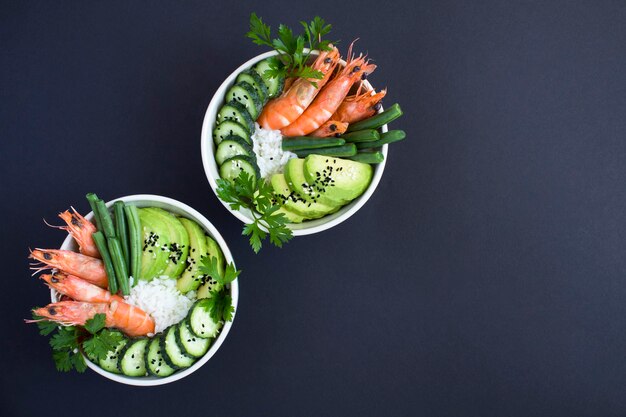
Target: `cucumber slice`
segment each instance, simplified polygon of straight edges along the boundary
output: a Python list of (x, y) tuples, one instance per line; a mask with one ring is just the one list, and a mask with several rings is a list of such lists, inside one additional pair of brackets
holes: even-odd
[(239, 82), (232, 86), (226, 93), (225, 99), (228, 103), (232, 100), (239, 102), (245, 106), (253, 120), (256, 120), (262, 108), (263, 104), (254, 87), (246, 82)]
[(253, 69), (261, 76), (267, 87), (270, 99), (276, 97), (282, 93), (285, 80), (283, 76), (272, 78), (264, 74), (270, 67), (269, 61), (277, 58), (269, 58), (258, 63)]
[(260, 177), (260, 173), (255, 161), (252, 158), (244, 156), (235, 156), (224, 161), (219, 170), (221, 178), (231, 181), (238, 177), (241, 171), (245, 171), (256, 180)]
[(120, 353), (125, 346), (128, 342), (128, 340), (125, 336), (116, 347), (113, 351), (109, 351), (104, 359), (101, 359), (98, 363), (101, 368), (109, 372), (115, 373), (119, 373), (118, 364), (118, 360), (120, 356)]
[(181, 350), (181, 346), (176, 342), (176, 335), (178, 332), (178, 325), (173, 325), (166, 329), (162, 341), (162, 347), (165, 351), (165, 358), (174, 366), (178, 368), (185, 368), (190, 366), (194, 363), (195, 359), (187, 355)]
[(223, 122), (219, 123), (216, 127), (213, 132), (213, 138), (216, 145), (219, 145), (220, 142), (228, 136), (233, 135), (238, 136), (245, 140), (252, 147), (252, 141), (250, 136), (250, 132), (244, 126), (237, 122), (230, 120), (224, 120)]
[(187, 320), (184, 320), (178, 324), (177, 340), (186, 354), (195, 358), (200, 358), (207, 352), (211, 344), (212, 340), (198, 337), (190, 330)]
[(223, 106), (220, 110), (217, 115), (217, 123), (221, 123), (225, 120), (232, 120), (237, 122), (247, 128), (248, 132), (252, 132), (255, 130), (254, 126), (254, 122), (250, 114), (244, 105), (237, 101), (232, 100)]
[(227, 159), (240, 155), (255, 158), (255, 155), (252, 149), (245, 140), (237, 136), (231, 135), (220, 142), (217, 148), (215, 155), (216, 162), (220, 165)]
[(235, 82), (246, 82), (254, 87), (259, 97), (263, 104), (265, 104), (269, 98), (269, 94), (268, 89), (263, 79), (257, 72), (252, 69), (248, 69), (239, 74)]
[(216, 336), (221, 326), (220, 324), (213, 321), (208, 310), (209, 299), (203, 299), (197, 301), (192, 307), (189, 314), (188, 321), (191, 330), (197, 337), (208, 339)]
[(176, 371), (173, 367), (169, 366), (164, 357), (164, 352), (161, 347), (161, 341), (162, 335), (153, 338), (149, 343), (145, 357), (146, 361), (146, 368), (151, 375), (159, 377), (165, 377), (172, 374)]
[(136, 377), (143, 376), (146, 374), (146, 365), (145, 354), (149, 339), (147, 338), (142, 338), (140, 339), (133, 340), (126, 344), (126, 345), (120, 354), (120, 359), (118, 363), (119, 369), (124, 375)]

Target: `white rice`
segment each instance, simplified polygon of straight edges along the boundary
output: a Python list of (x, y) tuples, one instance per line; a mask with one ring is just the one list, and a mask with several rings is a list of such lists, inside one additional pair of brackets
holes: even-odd
[(253, 150), (256, 154), (257, 162), (261, 176), (265, 179), (269, 179), (274, 173), (282, 173), (285, 165), (289, 159), (298, 157), (294, 153), (282, 150), (282, 133), (278, 130), (273, 130), (265, 129), (256, 124), (256, 130), (252, 136), (253, 144)]
[(196, 299), (196, 295), (195, 291), (191, 291), (186, 294), (182, 294), (176, 287), (176, 280), (163, 275), (162, 277), (157, 277), (150, 281), (139, 280), (137, 284), (131, 288), (130, 295), (123, 297), (130, 304), (140, 308), (151, 316), (155, 322), (155, 332), (158, 333), (170, 326), (179, 322), (185, 318), (190, 308)]

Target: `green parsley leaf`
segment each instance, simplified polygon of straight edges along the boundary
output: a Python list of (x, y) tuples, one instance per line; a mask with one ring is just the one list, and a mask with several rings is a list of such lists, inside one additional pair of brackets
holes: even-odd
[(83, 349), (88, 356), (100, 360), (106, 358), (108, 352), (113, 351), (122, 340), (125, 337), (120, 333), (116, 331), (112, 331), (107, 329), (103, 329), (99, 333), (95, 334), (91, 338), (84, 341), (83, 344)]
[(325, 20), (317, 16), (309, 23), (302, 21), (299, 23), (304, 27), (307, 40), (310, 49), (330, 50), (329, 45), (330, 41), (322, 41), (322, 37), (326, 35), (330, 32), (331, 28), (331, 24), (326, 24)]
[(269, 233), (270, 242), (279, 248), (293, 237), (292, 231), (287, 227), (288, 219), (281, 213), (277, 213), (281, 206), (276, 200), (272, 187), (263, 180), (256, 180), (243, 170), (233, 182), (223, 179), (217, 179), (218, 188), (216, 193), (220, 199), (228, 204), (234, 211), (244, 207), (252, 212), (253, 222), (244, 226), (242, 234), (249, 237), (250, 244), (256, 254), (262, 247), (262, 243)]
[(88, 331), (92, 334), (96, 333), (103, 329), (105, 326), (106, 314), (98, 313), (92, 319), (87, 320), (84, 327)]
[[(250, 29), (246, 36), (253, 40), (254, 44), (272, 47), (279, 55), (270, 62), (270, 68), (262, 75), (272, 78), (281, 76), (306, 78), (311, 79), (321, 79), (324, 75), (319, 71), (314, 71), (307, 63), (311, 52), (304, 52), (305, 45), (311, 50), (330, 50), (331, 41), (321, 39), (331, 31), (331, 25), (327, 23), (317, 15), (311, 22), (300, 22), (304, 30), (302, 34), (294, 35), (293, 30), (284, 24), (280, 24), (278, 28), (278, 38), (271, 38), (271, 28), (262, 21), (256, 14), (252, 13), (250, 17)], [(312, 82), (316, 87), (316, 83)]]
[(238, 277), (241, 271), (236, 269), (232, 263), (228, 263), (223, 271), (220, 271), (218, 265), (218, 258), (211, 256), (203, 256), (197, 269), (203, 274), (211, 277), (217, 282), (223, 285), (230, 283)]
[(56, 323), (45, 319), (44, 318), (33, 313), (32, 316), (34, 320), (38, 320), (36, 323), (39, 329), (39, 333), (44, 336), (48, 335), (55, 331), (60, 326)]
[[(49, 343), (53, 349), (53, 358), (57, 370), (63, 372), (67, 372), (73, 369), (81, 373), (85, 371), (86, 365), (79, 348), (79, 338), (81, 335), (81, 330), (74, 326), (62, 326), (50, 321), (45, 320), (37, 322), (41, 335), (49, 335), (56, 331), (49, 340)], [(43, 318), (33, 314), (33, 320), (40, 320)]]
[(230, 295), (222, 291), (212, 291), (210, 294), (210, 298), (203, 300), (204, 307), (209, 313), (211, 317), (216, 323), (220, 321), (232, 321), (232, 317), (234, 312), (234, 308), (232, 305), (232, 299)]
[(255, 44), (261, 45), (272, 46), (271, 35), (270, 27), (264, 24), (261, 18), (260, 18), (253, 12), (250, 17), (250, 31), (245, 35), (252, 39)]
[(60, 351), (65, 350), (73, 350), (78, 348), (78, 345), (76, 328), (72, 326), (66, 327), (59, 327), (57, 333), (53, 335), (49, 342), (51, 346), (54, 350)]
[(241, 271), (236, 269), (232, 263), (228, 263), (225, 269), (224, 275), (221, 279), (221, 283), (224, 285), (230, 283), (236, 279), (237, 279), (241, 272)]
[(243, 229), (242, 234), (249, 237), (249, 242), (255, 253), (258, 253), (262, 247), (262, 241), (266, 236), (266, 232), (261, 229), (259, 223), (255, 221), (255, 222), (245, 225)]
[(70, 357), (75, 370), (80, 373), (82, 373), (86, 370), (87, 366), (84, 359), (82, 355), (81, 355), (80, 352), (73, 354)]
[(71, 355), (72, 355), (71, 351), (67, 350), (61, 350), (59, 351), (53, 351), (53, 357), (55, 364), (57, 370), (63, 372), (68, 372), (72, 369), (73, 365)]

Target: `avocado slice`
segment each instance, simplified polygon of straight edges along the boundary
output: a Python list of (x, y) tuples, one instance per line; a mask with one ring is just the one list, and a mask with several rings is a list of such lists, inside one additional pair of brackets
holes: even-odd
[(372, 165), (359, 162), (333, 157), (312, 154), (306, 157), (304, 163), (304, 175), (309, 184), (317, 184), (322, 188), (325, 199), (324, 202), (330, 201), (340, 205), (348, 203), (359, 196), (366, 190), (370, 183), (373, 175)]
[(198, 269), (201, 257), (207, 254), (207, 244), (204, 230), (196, 222), (186, 218), (180, 217), (179, 221), (187, 231), (189, 238), (189, 251), (181, 277), (177, 281), (177, 288), (182, 293), (197, 289), (202, 282), (202, 277)]
[(141, 225), (142, 235), (142, 252), (140, 276), (137, 278), (150, 281), (155, 277), (161, 275), (167, 266), (167, 261), (168, 257), (165, 251), (160, 250), (161, 246), (169, 244), (169, 227), (158, 217), (148, 209), (140, 208), (138, 212)]
[(165, 210), (154, 207), (144, 209), (159, 218), (166, 224), (169, 230), (169, 245), (160, 245), (159, 249), (167, 253), (167, 268), (160, 274), (172, 278), (176, 278), (180, 276), (185, 268), (187, 258), (189, 250), (189, 236), (185, 228), (177, 217)]
[[(208, 236), (206, 236), (207, 252), (206, 256), (217, 258), (218, 269), (222, 275), (225, 269), (225, 259), (223, 253), (215, 240)], [(198, 299), (203, 298), (210, 298), (210, 291), (218, 291), (222, 288), (221, 284), (216, 281), (211, 277), (203, 277), (203, 281), (204, 281), (198, 290), (197, 297)]]
[(304, 167), (306, 159), (294, 158), (289, 160), (285, 168), (284, 174), (289, 188), (301, 196), (308, 202), (318, 202), (324, 205), (333, 207), (341, 205), (326, 196), (324, 191), (326, 187), (317, 180), (317, 177), (314, 182), (309, 183), (305, 175)]
[(271, 179), (271, 184), (276, 196), (283, 201), (285, 209), (305, 218), (310, 219), (318, 218), (335, 211), (339, 208), (330, 206), (317, 202), (307, 201), (294, 191), (290, 189), (283, 174), (274, 174)]
[(302, 223), (306, 218), (297, 214), (294, 213), (288, 210), (284, 207), (281, 207), (274, 213), (279, 214), (283, 214), (287, 219), (290, 223)]

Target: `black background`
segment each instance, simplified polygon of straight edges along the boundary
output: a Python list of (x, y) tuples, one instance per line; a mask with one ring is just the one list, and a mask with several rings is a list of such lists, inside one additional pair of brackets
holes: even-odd
[[(2, 2), (0, 17), (1, 88), (0, 131), (2, 190), (2, 319), (1, 415), (8, 416), (54, 414), (100, 416), (127, 412), (145, 415), (304, 416), (626, 416), (626, 210), (626, 5), (623, 1), (479, 2), (458, 1), (348, 2), (318, 0), (311, 2), (85, 2)], [(330, 231), (296, 239), (281, 250), (267, 247), (255, 256), (240, 233), (242, 224), (223, 208), (208, 186), (200, 160), (200, 129), (206, 107), (220, 82), (241, 63), (264, 50), (244, 38), (250, 11), (256, 11), (271, 24), (290, 23), (319, 14), (335, 25), (333, 33), (344, 49), (353, 38), (380, 66), (371, 78), (375, 86), (390, 88), (386, 103), (400, 102), (406, 115), (392, 126), (407, 130), (408, 140), (391, 147), (386, 171), (375, 195), (355, 216)], [(58, 247), (64, 234), (43, 225), (70, 205), (87, 212), (84, 195), (91, 190), (107, 199), (137, 193), (156, 193), (184, 201), (206, 215), (222, 232), (242, 270), (240, 306), (231, 332), (218, 354), (195, 374), (169, 386), (136, 388), (113, 383), (88, 370), (84, 375), (56, 373), (47, 341), (22, 322), (31, 306), (46, 303), (49, 292), (27, 270), (27, 247)]]

